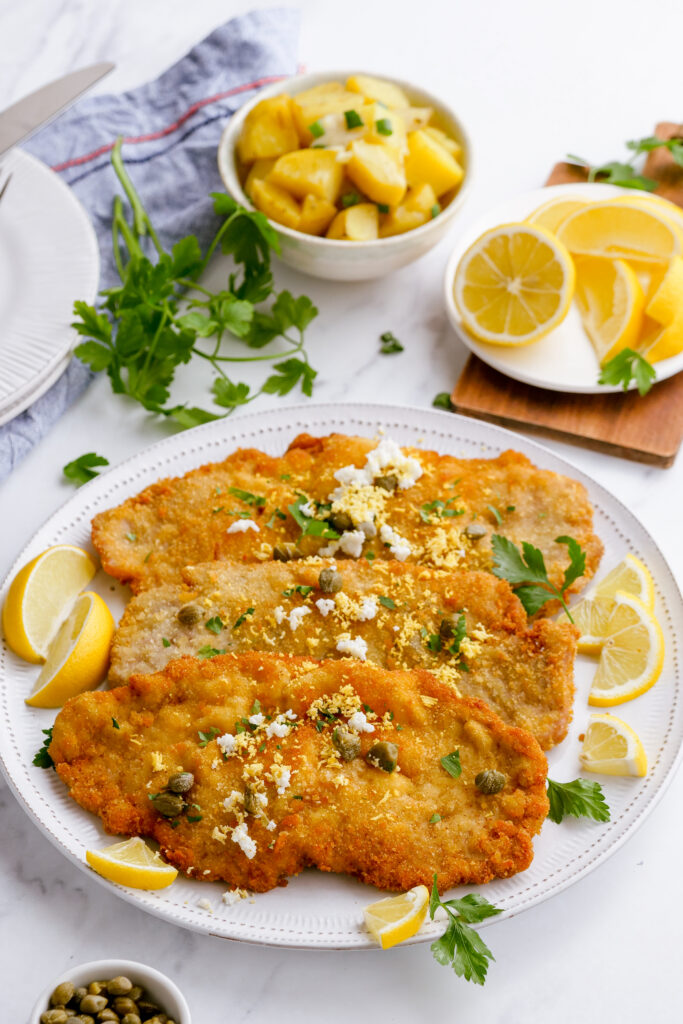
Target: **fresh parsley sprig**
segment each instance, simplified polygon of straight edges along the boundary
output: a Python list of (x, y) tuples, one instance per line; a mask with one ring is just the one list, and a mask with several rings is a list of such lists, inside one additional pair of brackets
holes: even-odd
[(624, 391), (628, 391), (631, 381), (635, 382), (641, 397), (648, 393), (656, 379), (656, 369), (641, 354), (629, 348), (625, 348), (602, 366), (598, 379), (599, 384), (615, 386), (620, 385)]
[(565, 571), (561, 587), (557, 587), (549, 580), (542, 552), (527, 541), (522, 543), (522, 552), (507, 538), (495, 533), (492, 537), (492, 548), (494, 555), (493, 575), (508, 581), (529, 615), (535, 614), (546, 602), (555, 599), (560, 602), (570, 621), (574, 621), (565, 600), (564, 595), (570, 585), (585, 572), (586, 554), (576, 540), (567, 536), (557, 537), (554, 542), (567, 545), (571, 564)]
[(599, 165), (592, 166), (589, 161), (577, 156), (568, 154), (566, 159), (571, 163), (588, 168), (588, 181), (599, 181), (623, 187), (652, 192), (657, 188), (658, 182), (639, 173), (633, 162), (635, 158), (658, 148), (666, 148), (679, 166), (683, 167), (683, 138), (661, 139), (653, 135), (636, 140), (627, 141), (626, 147), (633, 153), (633, 157), (627, 161), (612, 161)]
[[(85, 339), (76, 349), (77, 356), (95, 371), (106, 371), (114, 393), (130, 396), (150, 412), (168, 417), (184, 428), (226, 416), (263, 394), (286, 395), (297, 386), (310, 397), (316, 375), (304, 350), (304, 331), (318, 313), (308, 296), (294, 297), (289, 291), (275, 292), (270, 265), (272, 252), (280, 252), (277, 235), (262, 212), (245, 210), (226, 194), (212, 193), (215, 213), (223, 220), (206, 252), (202, 253), (196, 236), (186, 236), (166, 252), (125, 168), (119, 138), (112, 152), (112, 165), (130, 205), (130, 223), (120, 195), (114, 201), (112, 224), (113, 252), (121, 283), (103, 292), (104, 300), (101, 311), (84, 302), (75, 302), (75, 329)], [(215, 410), (169, 404), (170, 388), (178, 368), (196, 357), (209, 363), (216, 374), (212, 389)], [(233, 257), (236, 270), (229, 276), (227, 287), (214, 292), (196, 282), (218, 247)], [(225, 370), (228, 363), (272, 362), (272, 372), (254, 393), (246, 383), (234, 381)], [(245, 345), (248, 355), (226, 355), (222, 342), (229, 336)], [(278, 338), (277, 351), (261, 352)], [(270, 298), (274, 300), (268, 310), (261, 307)]]
[(575, 817), (587, 817), (600, 822), (610, 821), (610, 810), (607, 804), (601, 787), (598, 782), (592, 782), (579, 778), (567, 783), (559, 783), (547, 778), (547, 791), (550, 804), (548, 816), (552, 822), (559, 823), (568, 815)]
[(45, 737), (41, 747), (35, 755), (32, 761), (33, 765), (42, 769), (56, 768), (48, 749), (52, 741), (53, 726), (52, 728), (41, 730)]
[(94, 452), (86, 453), (74, 460), (66, 464), (63, 468), (63, 473), (66, 478), (77, 486), (80, 486), (94, 478), (99, 474), (99, 470), (93, 468), (99, 466), (108, 466), (109, 462), (106, 458)]
[(449, 921), (445, 934), (431, 944), (432, 953), (437, 962), (445, 966), (451, 966), (457, 975), (480, 985), (485, 983), (489, 962), (495, 959), (491, 951), (478, 934), (470, 925), (501, 913), (501, 909), (494, 906), (487, 900), (475, 893), (471, 893), (462, 898), (443, 901), (440, 898), (437, 885), (437, 875), (434, 874), (429, 909), (430, 919), (434, 919), (435, 912), (440, 907), (446, 911)]

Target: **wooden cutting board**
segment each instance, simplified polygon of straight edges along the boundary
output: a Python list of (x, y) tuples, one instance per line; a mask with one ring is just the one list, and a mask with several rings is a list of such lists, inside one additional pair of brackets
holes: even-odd
[[(636, 391), (625, 394), (584, 395), (555, 392), (529, 386), (504, 376), (471, 354), (450, 397), (456, 412), (516, 429), (523, 429), (625, 458), (665, 468), (672, 465), (683, 439), (683, 373), (659, 383), (642, 399)], [(683, 207), (683, 171), (674, 164), (666, 150), (657, 150), (650, 154), (644, 173), (662, 183), (656, 190)], [(582, 170), (567, 164), (557, 164), (546, 184), (573, 183), (587, 179)], [(681, 126), (664, 123), (657, 126), (656, 134), (663, 139), (681, 133)]]

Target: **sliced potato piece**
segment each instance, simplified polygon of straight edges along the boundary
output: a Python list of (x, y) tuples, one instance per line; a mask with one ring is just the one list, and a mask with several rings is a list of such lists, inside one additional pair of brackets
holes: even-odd
[[(306, 146), (315, 141), (313, 136), (309, 129), (310, 125), (318, 121), (327, 114), (343, 112), (351, 109), (358, 110), (362, 104), (357, 94), (342, 89), (319, 94), (315, 88), (295, 95), (292, 106), (294, 121), (301, 145)], [(299, 148), (293, 145), (290, 149)]]
[(252, 199), (252, 185), (255, 180), (266, 180), (276, 161), (274, 158), (262, 158), (255, 161), (251, 166), (244, 185), (244, 190), (248, 197)]
[(406, 192), (406, 177), (401, 159), (394, 149), (389, 147), (373, 144), (360, 139), (350, 145), (351, 157), (346, 166), (347, 175), (356, 186), (374, 202), (394, 206), (400, 202)]
[(428, 125), (433, 113), (433, 108), (429, 107), (411, 107), (399, 111), (405, 123), (407, 132), (411, 132), (425, 127)]
[(255, 179), (252, 184), (251, 198), (255, 206), (271, 219), (288, 227), (298, 230), (301, 217), (301, 209), (297, 201), (285, 190), (269, 181)]
[(389, 82), (368, 75), (360, 74), (349, 77), (346, 83), (347, 90), (360, 94), (371, 100), (377, 101), (392, 109), (410, 106), (408, 98), (401, 88)]
[(309, 234), (320, 235), (324, 234), (337, 213), (337, 208), (332, 202), (309, 193), (304, 199), (301, 209), (301, 213), (298, 230)]
[(447, 150), (457, 161), (462, 153), (462, 147), (455, 139), (439, 128), (428, 125), (424, 127), (424, 131)]
[(337, 160), (335, 152), (323, 149), (309, 149), (295, 151), (281, 156), (276, 162), (269, 176), (270, 181), (289, 192), (296, 198), (301, 199), (310, 194), (334, 203), (339, 196), (344, 173), (342, 164)]
[(239, 158), (243, 163), (248, 164), (263, 158), (274, 158), (299, 148), (299, 138), (294, 124), (292, 102), (289, 96), (281, 95), (260, 101), (246, 117), (237, 145)]
[(406, 232), (420, 226), (430, 220), (433, 215), (433, 209), (439, 205), (433, 188), (428, 183), (413, 188), (409, 188), (403, 201), (387, 214), (381, 217), (379, 235), (385, 237)]
[(459, 163), (446, 149), (423, 129), (408, 134), (408, 154), (405, 160), (405, 172), (408, 185), (430, 184), (438, 197), (460, 184), (464, 173)]
[(375, 203), (362, 203), (348, 208), (338, 213), (332, 222), (327, 232), (327, 238), (359, 241), (378, 239), (378, 212)]
[(407, 134), (404, 120), (401, 114), (395, 111), (386, 109), (383, 105), (376, 103), (363, 106), (359, 112), (367, 128), (367, 140), (395, 149), (403, 157), (407, 152)]

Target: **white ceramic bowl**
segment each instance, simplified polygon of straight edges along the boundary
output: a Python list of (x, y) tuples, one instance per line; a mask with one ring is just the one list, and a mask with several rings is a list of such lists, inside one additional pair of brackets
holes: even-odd
[(49, 1008), (49, 998), (56, 987), (63, 982), (70, 981), (76, 986), (85, 985), (95, 980), (104, 980), (123, 975), (144, 988), (151, 999), (158, 1004), (169, 1017), (178, 1024), (191, 1024), (190, 1012), (186, 1001), (177, 986), (166, 976), (159, 971), (147, 965), (133, 961), (108, 959), (86, 963), (66, 971), (51, 982), (40, 995), (33, 1008), (28, 1024), (40, 1024), (41, 1014)]
[[(271, 221), (280, 239), (282, 261), (303, 272), (326, 279), (345, 281), (364, 280), (385, 275), (415, 260), (427, 252), (444, 236), (464, 201), (472, 174), (472, 155), (470, 142), (465, 129), (452, 109), (436, 97), (411, 83), (381, 75), (383, 79), (400, 86), (415, 105), (434, 107), (443, 126), (462, 145), (465, 176), (459, 191), (439, 215), (425, 225), (402, 234), (376, 240), (358, 242), (337, 240), (305, 234)], [(244, 206), (254, 208), (242, 188), (239, 178), (236, 157), (236, 145), (246, 116), (260, 100), (286, 92), (292, 95), (333, 79), (344, 81), (359, 71), (348, 69), (298, 75), (265, 88), (233, 115), (222, 134), (218, 149), (218, 166), (220, 175), (229, 194)]]

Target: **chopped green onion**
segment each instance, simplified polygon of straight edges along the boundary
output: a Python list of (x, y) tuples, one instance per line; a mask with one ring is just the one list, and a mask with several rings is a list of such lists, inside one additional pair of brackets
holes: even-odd
[(376, 128), (378, 133), (384, 136), (388, 136), (394, 133), (393, 131), (391, 122), (387, 117), (376, 121)]
[(363, 126), (363, 122), (356, 110), (352, 109), (344, 112), (344, 115), (347, 129), (353, 129)]
[(441, 209), (438, 203), (435, 203), (431, 208), (430, 212), (432, 219), (438, 216), (441, 211)]
[(390, 208), (388, 204), (380, 203), (376, 203), (379, 213), (386, 214), (390, 213)]
[(355, 192), (351, 192), (344, 194), (341, 198), (342, 208), (347, 208), (359, 204), (361, 201), (361, 197)]
[(314, 138), (319, 138), (324, 135), (324, 129), (318, 120), (308, 126), (308, 129)]

